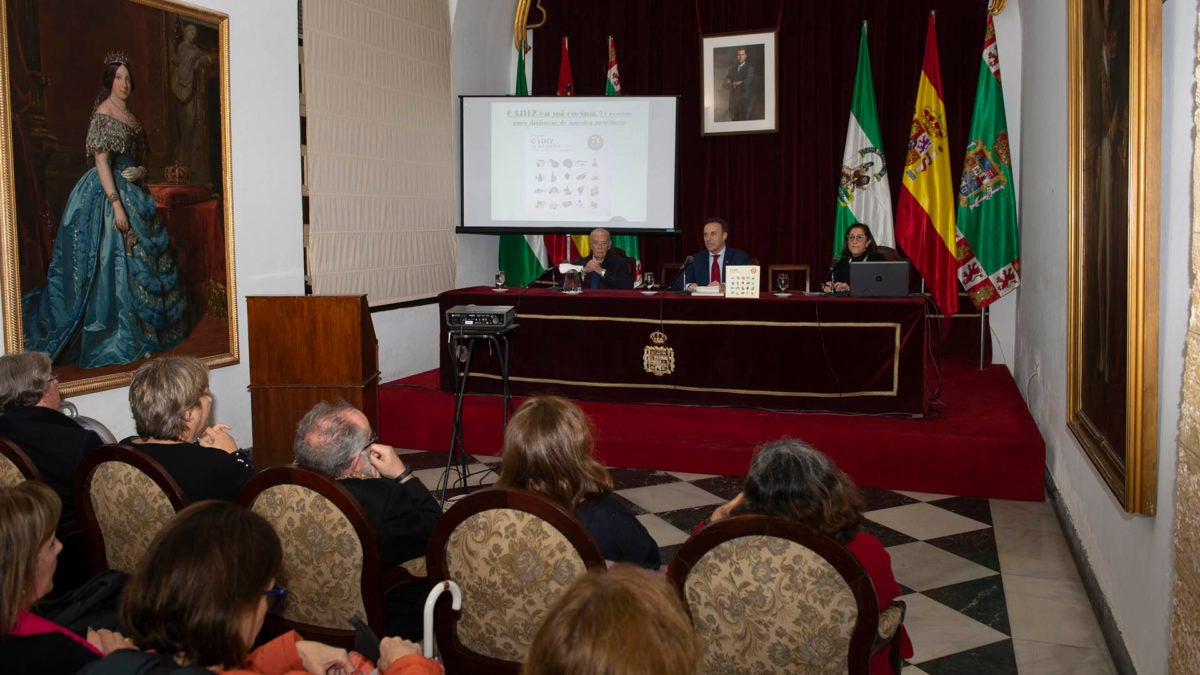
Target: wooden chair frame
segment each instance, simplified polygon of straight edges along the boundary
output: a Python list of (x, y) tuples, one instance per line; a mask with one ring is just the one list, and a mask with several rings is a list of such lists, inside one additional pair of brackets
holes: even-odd
[(42, 481), (41, 474), (27, 454), (14, 442), (5, 436), (0, 436), (0, 454), (16, 466), (17, 470), (28, 480)]
[[(811, 292), (811, 288), (812, 276), (810, 264), (775, 264), (768, 266), (767, 276), (763, 279), (767, 284), (767, 292), (774, 292), (775, 288), (775, 279), (777, 273), (785, 272), (789, 273), (800, 272), (804, 272), (804, 287), (803, 289), (805, 293)], [(799, 290), (798, 286), (790, 285), (791, 290)]]
[(880, 639), (877, 634), (880, 613), (874, 584), (862, 564), (843, 546), (831, 538), (803, 525), (779, 517), (751, 514), (730, 517), (710, 524), (687, 540), (681, 547), (668, 570), (668, 577), (682, 599), (685, 609), (691, 614), (686, 595), (686, 580), (693, 567), (712, 549), (732, 539), (747, 536), (771, 536), (795, 542), (815, 552), (832, 565), (849, 586), (856, 600), (857, 616), (847, 655), (847, 672), (851, 675), (870, 675), (870, 658), (880, 649), (889, 648), (889, 660), (897, 674), (901, 667), (900, 644), (903, 622), (904, 602), (893, 601), (901, 610), (901, 623), (894, 635), (886, 639)]
[[(256, 474), (240, 489), (237, 498), (239, 504), (251, 509), (258, 496), (271, 487), (283, 485), (297, 485), (314, 491), (329, 501), (351, 522), (363, 551), (360, 591), (367, 616), (362, 618), (380, 639), (388, 634), (388, 618), (386, 608), (386, 594), (399, 588), (424, 581), (423, 577), (415, 577), (400, 565), (383, 572), (379, 536), (363, 508), (350, 492), (335, 480), (317, 471), (294, 465), (267, 468)], [(354, 629), (340, 630), (286, 619), (278, 615), (269, 615), (265, 622), (265, 629), (272, 637), (294, 629), (307, 638), (347, 648), (354, 647)]]
[(91, 496), (90, 486), (97, 468), (103, 463), (115, 461), (131, 465), (146, 475), (164, 492), (176, 513), (188, 505), (188, 501), (178, 484), (159, 462), (134, 447), (116, 444), (107, 444), (86, 453), (75, 474), (73, 489), (77, 521), (84, 535), (87, 547), (88, 557), (93, 574), (109, 569), (103, 533), (97, 518)]
[[(606, 564), (598, 546), (586, 529), (574, 515), (561, 506), (545, 497), (530, 491), (512, 488), (490, 488), (462, 497), (439, 521), (430, 538), (426, 557), (430, 580), (436, 582), (450, 578), (445, 551), (452, 532), (467, 519), (481, 512), (496, 509), (510, 509), (525, 512), (541, 519), (559, 531), (579, 553), (588, 571), (606, 569)], [(455, 626), (456, 620), (448, 602), (441, 602), (436, 606), (434, 614), (434, 628), (438, 647), (447, 673), (519, 674), (522, 664), (498, 659), (474, 652), (459, 641)]]

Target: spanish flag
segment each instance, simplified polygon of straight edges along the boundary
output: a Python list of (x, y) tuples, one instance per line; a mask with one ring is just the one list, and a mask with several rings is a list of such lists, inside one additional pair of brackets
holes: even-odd
[(925, 281), (938, 307), (945, 316), (953, 315), (958, 307), (958, 292), (955, 213), (956, 205), (950, 166), (950, 148), (938, 57), (934, 13), (930, 13), (924, 59), (911, 128), (895, 225), (897, 242), (910, 257)]

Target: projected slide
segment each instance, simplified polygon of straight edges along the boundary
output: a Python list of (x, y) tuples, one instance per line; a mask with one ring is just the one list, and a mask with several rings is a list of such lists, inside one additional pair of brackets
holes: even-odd
[(463, 99), (463, 226), (470, 229), (498, 228), (575, 229), (601, 225), (614, 229), (670, 229), (674, 227), (674, 97), (602, 97), (584, 98), (482, 97)]

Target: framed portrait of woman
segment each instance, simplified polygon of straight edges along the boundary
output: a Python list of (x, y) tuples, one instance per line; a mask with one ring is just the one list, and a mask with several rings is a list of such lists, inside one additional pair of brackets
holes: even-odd
[(1068, 426), (1120, 505), (1128, 512), (1154, 515), (1156, 506), (1157, 466), (1159, 179), (1161, 72), (1161, 4), (1159, 0), (1072, 0), (1069, 5), (1069, 189)]
[(135, 368), (147, 357), (167, 353), (201, 357), (210, 367), (237, 363), (238, 349), (231, 187), (228, 16), (162, 0), (0, 0), (5, 20), (0, 110), (0, 253), (6, 352), (41, 351), (50, 354), (64, 393), (79, 393), (124, 386)]

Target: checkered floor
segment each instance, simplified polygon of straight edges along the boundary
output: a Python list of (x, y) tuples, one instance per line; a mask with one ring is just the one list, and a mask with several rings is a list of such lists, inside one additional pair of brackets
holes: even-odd
[[(916, 651), (903, 674), (996, 673), (1115, 673), (1114, 668), (1050, 504), (866, 489), (862, 490), (868, 505), (866, 528), (887, 547), (907, 606), (906, 624)], [(616, 491), (660, 545), (664, 563), (669, 562), (695, 526), (740, 490), (740, 478), (611, 468)], [(431, 490), (439, 489), (448, 456), (444, 453), (409, 452), (402, 456)], [(478, 456), (469, 466), (471, 487), (494, 482), (496, 457)], [(449, 497), (467, 492), (467, 488), (453, 486), (446, 492)]]

